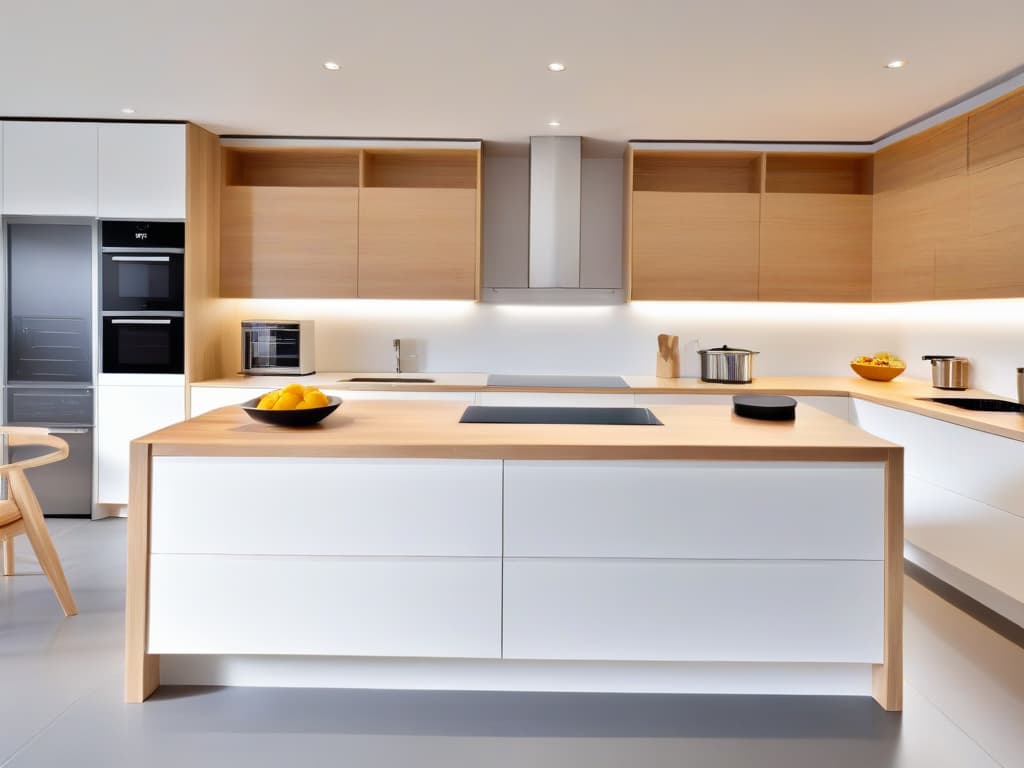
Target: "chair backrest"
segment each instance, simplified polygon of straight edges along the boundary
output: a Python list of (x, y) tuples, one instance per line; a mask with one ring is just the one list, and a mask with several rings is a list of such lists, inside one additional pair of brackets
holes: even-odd
[(18, 447), (39, 446), (50, 447), (55, 449), (40, 456), (0, 465), (0, 473), (5, 473), (13, 469), (18, 469), (22, 470), (63, 460), (68, 456), (69, 450), (66, 441), (55, 435), (50, 434), (45, 428), (37, 427), (0, 427), (0, 435), (6, 436), (8, 447)]

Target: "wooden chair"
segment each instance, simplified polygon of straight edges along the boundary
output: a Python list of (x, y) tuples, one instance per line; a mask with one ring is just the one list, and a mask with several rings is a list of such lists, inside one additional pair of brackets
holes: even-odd
[(27, 536), (66, 616), (71, 616), (78, 613), (58, 555), (43, 517), (43, 513), (35, 493), (25, 474), (26, 469), (63, 460), (68, 456), (68, 445), (64, 440), (47, 432), (45, 428), (25, 427), (1, 427), (0, 435), (6, 435), (9, 447), (30, 446), (45, 446), (55, 449), (38, 457), (0, 465), (0, 476), (6, 476), (8, 483), (8, 500), (0, 500), (0, 539), (3, 549), (3, 576), (14, 576), (14, 537), (23, 533)]

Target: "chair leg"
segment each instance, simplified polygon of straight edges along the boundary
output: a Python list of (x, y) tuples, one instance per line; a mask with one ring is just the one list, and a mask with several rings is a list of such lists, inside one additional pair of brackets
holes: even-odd
[(14, 536), (3, 540), (3, 576), (14, 576)]
[(15, 502), (21, 510), (26, 534), (66, 616), (71, 616), (78, 613), (57, 552), (47, 529), (38, 500), (30, 484), (22, 470), (14, 469), (9, 472), (9, 484)]

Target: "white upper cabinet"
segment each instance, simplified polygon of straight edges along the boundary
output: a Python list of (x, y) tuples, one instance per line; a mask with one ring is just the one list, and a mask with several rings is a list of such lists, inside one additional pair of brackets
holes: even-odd
[(170, 125), (148, 124), (99, 124), (98, 218), (147, 219), (185, 219), (186, 147), (186, 126), (182, 124)]
[(9, 214), (83, 216), (95, 217), (97, 213), (97, 124), (91, 123), (28, 121), (7, 121), (3, 127), (3, 212)]

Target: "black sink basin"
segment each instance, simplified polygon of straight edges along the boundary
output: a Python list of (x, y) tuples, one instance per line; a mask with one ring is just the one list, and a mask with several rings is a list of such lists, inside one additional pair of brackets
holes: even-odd
[(339, 380), (339, 382), (352, 383), (435, 383), (435, 379), (427, 378), (401, 377), (354, 377), (349, 379)]
[(934, 397), (936, 398), (916, 398), (920, 400), (935, 402), (973, 411), (1000, 412), (1020, 412), (1024, 411), (1021, 405), (1015, 402), (990, 398)]
[(468, 406), (459, 423), (548, 424), (628, 425), (662, 425), (660, 421), (648, 408), (628, 407), (527, 407), (505, 406)]

